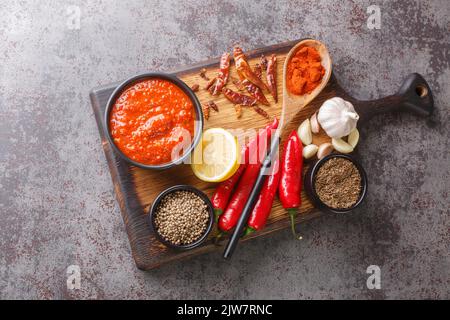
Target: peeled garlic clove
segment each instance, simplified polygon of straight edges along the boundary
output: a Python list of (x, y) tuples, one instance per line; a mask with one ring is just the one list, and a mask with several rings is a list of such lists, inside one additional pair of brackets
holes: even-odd
[(303, 156), (305, 159), (309, 159), (313, 157), (317, 152), (318, 150), (318, 146), (314, 144), (312, 144), (305, 146), (303, 149)]
[(318, 148), (317, 155), (318, 159), (321, 159), (328, 155), (332, 152), (334, 148), (332, 144), (330, 143), (322, 143)]
[(298, 129), (298, 133), (299, 137), (304, 145), (308, 145), (312, 143), (312, 138), (311, 125), (309, 119), (306, 119), (306, 120), (302, 122)]
[(339, 152), (344, 153), (350, 153), (353, 151), (353, 147), (342, 139), (340, 138), (332, 138), (332, 144), (334, 148), (335, 149)]
[(359, 132), (357, 128), (355, 128), (349, 135), (347, 140), (349, 145), (351, 145), (354, 149), (358, 143), (359, 139)]
[(317, 119), (317, 112), (313, 114), (313, 115), (310, 119), (311, 129), (312, 133), (316, 133), (315, 134), (319, 133), (320, 129), (320, 127), (319, 123)]

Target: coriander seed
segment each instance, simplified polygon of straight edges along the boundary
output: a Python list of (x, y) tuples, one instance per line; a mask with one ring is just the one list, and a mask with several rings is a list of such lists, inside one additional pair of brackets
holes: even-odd
[(156, 231), (167, 241), (175, 245), (188, 245), (198, 240), (206, 231), (210, 218), (207, 203), (196, 194), (190, 191), (176, 191), (166, 195), (161, 201), (155, 211), (155, 220)]

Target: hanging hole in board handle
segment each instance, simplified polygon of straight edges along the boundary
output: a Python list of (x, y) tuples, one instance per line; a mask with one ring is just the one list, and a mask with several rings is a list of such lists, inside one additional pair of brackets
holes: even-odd
[(428, 90), (425, 86), (421, 85), (418, 85), (416, 88), (416, 92), (419, 97), (422, 98), (426, 97), (428, 94)]
[(433, 113), (434, 107), (433, 95), (430, 87), (426, 80), (419, 73), (413, 73), (408, 75), (401, 86), (399, 90), (395, 96), (400, 100), (400, 109), (402, 110), (411, 112), (424, 117), (429, 117)]

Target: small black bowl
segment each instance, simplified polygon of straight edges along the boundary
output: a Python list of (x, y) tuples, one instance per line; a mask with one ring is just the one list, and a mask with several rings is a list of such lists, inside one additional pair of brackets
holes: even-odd
[[(214, 219), (214, 213), (213, 206), (209, 198), (201, 191), (191, 186), (187, 185), (177, 185), (169, 188), (160, 193), (153, 202), (149, 211), (148, 220), (149, 225), (153, 231), (156, 237), (160, 242), (168, 247), (183, 251), (195, 248), (201, 245), (207, 238), (213, 227)], [(205, 231), (203, 235), (199, 239), (192, 243), (185, 245), (177, 245), (170, 242), (163, 238), (157, 231), (155, 220), (155, 213), (162, 199), (169, 194), (176, 191), (188, 191), (194, 193), (200, 197), (207, 205), (209, 214), (209, 221)]]
[[(145, 169), (151, 169), (160, 170), (169, 168), (181, 163), (189, 156), (199, 142), (200, 141), (204, 123), (202, 108), (200, 103), (192, 89), (174, 75), (160, 72), (153, 72), (151, 73), (146, 73), (137, 75), (130, 78), (121, 83), (112, 93), (107, 103), (104, 118), (104, 125), (106, 136), (113, 149), (126, 161), (135, 166)], [(147, 165), (135, 161), (126, 156), (115, 144), (112, 137), (109, 123), (110, 113), (116, 101), (125, 89), (138, 82), (154, 78), (170, 81), (180, 88), (189, 98), (193, 104), (195, 112), (195, 129), (193, 140), (191, 145), (180, 158), (174, 161), (158, 165)]]
[[(352, 156), (345, 154), (331, 154), (319, 160), (318, 160), (309, 167), (305, 174), (304, 183), (305, 192), (309, 198), (317, 208), (321, 210), (326, 212), (337, 213), (345, 213), (350, 211), (354, 209), (360, 205), (365, 197), (367, 193), (367, 187), (368, 185), (366, 172), (358, 161)], [(343, 158), (351, 161), (355, 165), (359, 172), (361, 176), (361, 191), (360, 196), (357, 202), (352, 206), (348, 208), (343, 209), (339, 209), (330, 207), (321, 201), (315, 190), (315, 177), (319, 169), (325, 162), (332, 158)]]

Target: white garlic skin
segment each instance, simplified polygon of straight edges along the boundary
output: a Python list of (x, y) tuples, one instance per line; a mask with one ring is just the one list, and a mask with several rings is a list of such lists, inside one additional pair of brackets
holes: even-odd
[(317, 118), (320, 125), (330, 138), (341, 138), (348, 135), (356, 127), (359, 116), (351, 103), (339, 97), (335, 97), (325, 101), (319, 110)]

